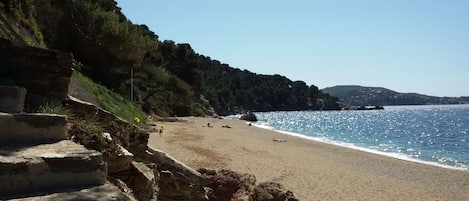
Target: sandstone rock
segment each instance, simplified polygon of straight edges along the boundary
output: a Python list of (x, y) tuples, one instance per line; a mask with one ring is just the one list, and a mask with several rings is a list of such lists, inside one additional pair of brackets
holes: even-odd
[(159, 182), (158, 184), (160, 189), (158, 199), (162, 201), (184, 200), (199, 201), (208, 199), (206, 193), (206, 191), (203, 185), (203, 179), (200, 173), (180, 162), (163, 152), (149, 147), (145, 152), (134, 153), (141, 160), (158, 164), (157, 169), (160, 175)]
[(117, 144), (119, 154), (115, 156), (107, 155), (105, 155), (105, 160), (108, 164), (108, 171), (110, 175), (117, 173), (124, 171), (125, 171), (131, 168), (132, 161), (134, 160), (134, 155), (128, 151), (123, 147), (121, 145)]
[(136, 161), (132, 161), (130, 168), (124, 171), (116, 173), (112, 175), (120, 179), (125, 182), (130, 189), (132, 189), (134, 196), (140, 201), (148, 201), (156, 198), (158, 194), (156, 186), (156, 179), (153, 170), (144, 164)]
[(256, 179), (254, 175), (246, 174), (242, 174), (229, 170), (220, 170), (218, 173), (212, 170), (200, 169), (199, 171), (204, 175), (206, 182), (206, 186), (212, 189), (208, 194), (209, 200), (218, 201), (232, 200), (235, 201), (249, 201), (250, 194), (253, 190), (256, 182)]
[(198, 185), (193, 182), (189, 177), (180, 172), (174, 171), (174, 173), (169, 170), (161, 170), (160, 173), (160, 179), (159, 186), (160, 190), (158, 199), (161, 201), (184, 201), (188, 200), (195, 201), (204, 201), (208, 200), (206, 194), (205, 189), (202, 185)]
[(127, 184), (123, 181), (117, 178), (110, 176), (108, 176), (108, 181), (117, 187), (121, 193), (122, 193), (133, 200), (136, 200), (132, 192), (133, 192), (131, 188), (129, 188)]
[(257, 120), (257, 118), (254, 113), (250, 112), (249, 112), (245, 114), (240, 117), (240, 120), (250, 121), (252, 122), (256, 122)]
[(281, 184), (273, 182), (264, 182), (255, 187), (254, 192), (252, 196), (251, 201), (298, 201), (290, 190), (285, 190), (283, 186)]
[(201, 174), (190, 167), (168, 155), (168, 154), (160, 150), (151, 147), (147, 147), (149, 148), (144, 152), (140, 152), (134, 153), (138, 158), (144, 161), (152, 162), (158, 164), (158, 171), (167, 170), (174, 170), (181, 173), (195, 182), (202, 185), (204, 179)]
[(26, 94), (26, 89), (21, 87), (7, 86), (0, 86), (0, 112), (13, 113), (19, 113), (23, 111), (25, 98)]

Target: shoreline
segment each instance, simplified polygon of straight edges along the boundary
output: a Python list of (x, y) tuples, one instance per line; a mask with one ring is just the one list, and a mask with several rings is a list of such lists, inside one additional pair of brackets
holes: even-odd
[(349, 149), (355, 150), (386, 157), (397, 159), (405, 161), (417, 163), (448, 169), (461, 171), (469, 173), (469, 168), (458, 167), (442, 164), (435, 162), (422, 160), (409, 157), (408, 155), (391, 152), (386, 152), (375, 150), (369, 148), (361, 147), (349, 143), (345, 143), (326, 139), (323, 140), (319, 138), (307, 136), (303, 134), (286, 131), (278, 130), (271, 127), (267, 126), (258, 125), (254, 123), (252, 125), (262, 129), (264, 129), (290, 136), (297, 137), (302, 139), (309, 140), (316, 142), (323, 143), (344, 148)]
[[(186, 122), (158, 122), (158, 126), (165, 123), (166, 129), (162, 137), (157, 133), (152, 133), (149, 142), (150, 146), (162, 150), (195, 169), (203, 167), (211, 169), (229, 169), (243, 173), (254, 174), (259, 182), (274, 181), (281, 183), (301, 200), (449, 200), (469, 200), (469, 174), (464, 171), (449, 169), (375, 154), (349, 148), (288, 135), (271, 130), (247, 125), (245, 121), (221, 119), (185, 117)], [(272, 139), (286, 140), (278, 143)], [(231, 128), (224, 128), (223, 125), (230, 125)], [(208, 122), (212, 127), (206, 127)]]

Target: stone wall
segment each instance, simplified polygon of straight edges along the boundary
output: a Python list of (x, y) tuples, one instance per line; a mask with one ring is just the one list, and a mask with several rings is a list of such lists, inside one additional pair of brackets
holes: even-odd
[(21, 87), (11, 86), (0, 86), (0, 112), (15, 113), (19, 113), (23, 111), (26, 92), (26, 89)]
[(27, 108), (42, 105), (46, 102), (52, 100), (61, 101), (67, 98), (69, 84), (73, 66), (75, 65), (72, 54), (59, 51), (32, 47), (21, 47), (13, 45), (10, 41), (0, 38), (0, 80), (3, 80), (4, 84), (12, 84), (26, 88), (28, 93), (26, 102)]

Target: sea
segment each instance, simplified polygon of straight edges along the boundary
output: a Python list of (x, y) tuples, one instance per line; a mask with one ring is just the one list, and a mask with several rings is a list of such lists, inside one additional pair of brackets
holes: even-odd
[[(276, 131), (286, 134), (345, 147), (396, 158), (448, 168), (469, 171), (469, 105), (433, 105), (429, 106), (387, 106), (382, 110), (326, 111), (299, 111), (277, 112), (255, 112), (258, 120), (254, 125), (262, 128)], [(230, 116), (234, 120), (240, 116)]]

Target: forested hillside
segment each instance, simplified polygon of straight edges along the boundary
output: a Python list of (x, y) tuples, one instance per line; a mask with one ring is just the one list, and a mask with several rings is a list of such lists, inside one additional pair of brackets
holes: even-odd
[(337, 96), (342, 103), (358, 106), (377, 105), (383, 106), (384, 105), (417, 105), (440, 104), (465, 104), (469, 103), (469, 97), (441, 97), (429, 96), (420, 94), (412, 93), (400, 93), (395, 91), (380, 87), (367, 87), (351, 85), (347, 85), (343, 86), (328, 87), (322, 90), (332, 95)]
[[(157, 35), (146, 26), (133, 24), (123, 14), (114, 0), (82, 0), (78, 1), (66, 0), (0, 0), (0, 11), (10, 23), (26, 28), (32, 35), (31, 41), (23, 41), (28, 45), (43, 46), (72, 53), (78, 62), (76, 69), (90, 77), (95, 81), (124, 96), (130, 98), (146, 112), (165, 116), (182, 115), (205, 115), (213, 107), (218, 114), (230, 114), (248, 110), (259, 111), (282, 110), (319, 110), (338, 109), (337, 99), (321, 92), (316, 86), (308, 86), (302, 81), (292, 81), (280, 75), (261, 75), (237, 69), (206, 56), (197, 54), (189, 44), (177, 44), (172, 41), (159, 41)], [(133, 85), (133, 94), (131, 95), (131, 81)]]

